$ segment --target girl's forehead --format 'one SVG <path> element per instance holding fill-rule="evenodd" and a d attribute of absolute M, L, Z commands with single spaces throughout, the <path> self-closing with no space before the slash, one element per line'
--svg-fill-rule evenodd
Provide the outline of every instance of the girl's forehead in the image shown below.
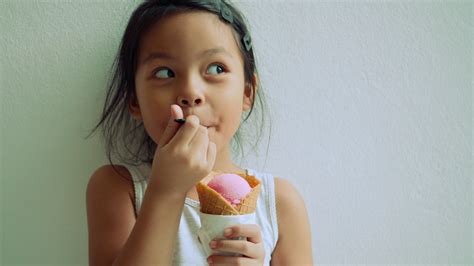
<path fill-rule="evenodd" d="M 179 57 L 180 56 L 195 56 L 195 53 L 219 47 L 236 58 L 240 58 L 240 52 L 234 31 L 231 26 L 223 22 L 214 14 L 202 11 L 187 11 L 168 15 L 160 20 L 144 35 L 140 44 L 140 62 L 145 63 L 143 62 L 151 53 L 163 52 L 167 53 L 171 56 Z"/>

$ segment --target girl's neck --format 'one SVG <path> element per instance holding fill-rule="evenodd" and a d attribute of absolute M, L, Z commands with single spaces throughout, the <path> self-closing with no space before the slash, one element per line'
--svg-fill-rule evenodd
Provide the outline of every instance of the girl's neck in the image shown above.
<path fill-rule="evenodd" d="M 233 163 L 231 158 L 230 151 L 228 145 L 226 147 L 218 151 L 213 169 L 214 171 L 227 172 L 240 173 L 244 173 L 245 171 L 238 166 Z"/>

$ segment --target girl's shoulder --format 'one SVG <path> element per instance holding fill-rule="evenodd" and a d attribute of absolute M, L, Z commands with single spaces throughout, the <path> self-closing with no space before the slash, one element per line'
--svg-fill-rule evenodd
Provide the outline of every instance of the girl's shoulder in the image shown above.
<path fill-rule="evenodd" d="M 287 179 L 274 176 L 275 193 L 275 197 L 277 206 L 277 211 L 285 211 L 293 206 L 297 206 L 304 207 L 304 201 L 302 195 L 298 191 L 294 185 Z"/>
<path fill-rule="evenodd" d="M 133 202 L 134 194 L 132 177 L 130 173 L 127 168 L 121 165 L 109 165 L 103 165 L 96 169 L 91 176 L 89 180 L 88 186 L 88 190 L 99 190 L 103 192 L 108 192 L 113 193 L 122 192 L 121 194 L 126 192 L 129 196 L 132 203 Z"/>
<path fill-rule="evenodd" d="M 295 261 L 302 265 L 308 265 L 311 260 L 311 249 L 310 230 L 309 220 L 303 197 L 289 180 L 282 178 L 274 177 L 275 191 L 275 196 L 278 225 L 278 236 L 279 240 L 272 255 L 272 263 L 279 265 L 294 264 Z M 295 252 L 294 247 L 296 242 L 300 248 Z M 298 224 L 298 226 L 293 225 Z"/>
<path fill-rule="evenodd" d="M 124 181 L 128 183 L 132 182 L 133 181 L 131 175 L 131 174 L 125 166 L 120 165 L 116 165 L 106 164 L 108 165 L 103 165 L 97 168 L 92 175 L 91 178 L 93 177 L 102 179 L 110 179 L 114 181 L 118 181 L 116 179 Z"/>
<path fill-rule="evenodd" d="M 105 265 L 115 258 L 118 250 L 122 248 L 136 221 L 134 213 L 133 198 L 133 186 L 131 176 L 127 169 L 121 166 L 115 165 L 105 165 L 96 169 L 91 176 L 87 185 L 86 200 L 89 242 L 89 259 L 91 265 Z"/>

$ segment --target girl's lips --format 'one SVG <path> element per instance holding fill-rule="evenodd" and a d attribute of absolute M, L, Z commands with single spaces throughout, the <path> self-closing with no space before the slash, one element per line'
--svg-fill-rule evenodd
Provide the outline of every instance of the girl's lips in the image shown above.
<path fill-rule="evenodd" d="M 184 119 L 175 119 L 174 121 L 182 125 L 183 124 L 184 124 L 186 120 Z M 212 126 L 202 125 L 205 127 L 209 129 L 209 128 L 214 126 L 210 125 Z"/>

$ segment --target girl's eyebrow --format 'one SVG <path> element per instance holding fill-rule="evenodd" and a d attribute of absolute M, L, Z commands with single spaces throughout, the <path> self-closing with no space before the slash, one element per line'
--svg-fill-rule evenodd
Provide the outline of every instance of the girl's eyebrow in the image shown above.
<path fill-rule="evenodd" d="M 174 57 L 164 52 L 151 52 L 142 62 L 143 65 L 145 65 L 149 63 L 151 61 L 158 59 L 174 59 Z"/>
<path fill-rule="evenodd" d="M 233 58 L 232 54 L 227 51 L 224 47 L 215 47 L 217 48 L 213 48 L 203 51 L 198 57 L 199 59 L 203 57 L 208 57 L 215 54 L 222 54 L 227 56 L 231 58 Z M 145 65 L 154 60 L 159 59 L 173 59 L 175 58 L 171 55 L 164 52 L 151 52 L 142 62 L 141 64 Z"/>
<path fill-rule="evenodd" d="M 218 47 L 210 49 L 209 49 L 202 52 L 198 58 L 206 57 L 206 56 L 208 57 L 215 54 L 223 54 L 231 58 L 233 58 L 232 54 L 227 51 L 224 47 Z"/>

